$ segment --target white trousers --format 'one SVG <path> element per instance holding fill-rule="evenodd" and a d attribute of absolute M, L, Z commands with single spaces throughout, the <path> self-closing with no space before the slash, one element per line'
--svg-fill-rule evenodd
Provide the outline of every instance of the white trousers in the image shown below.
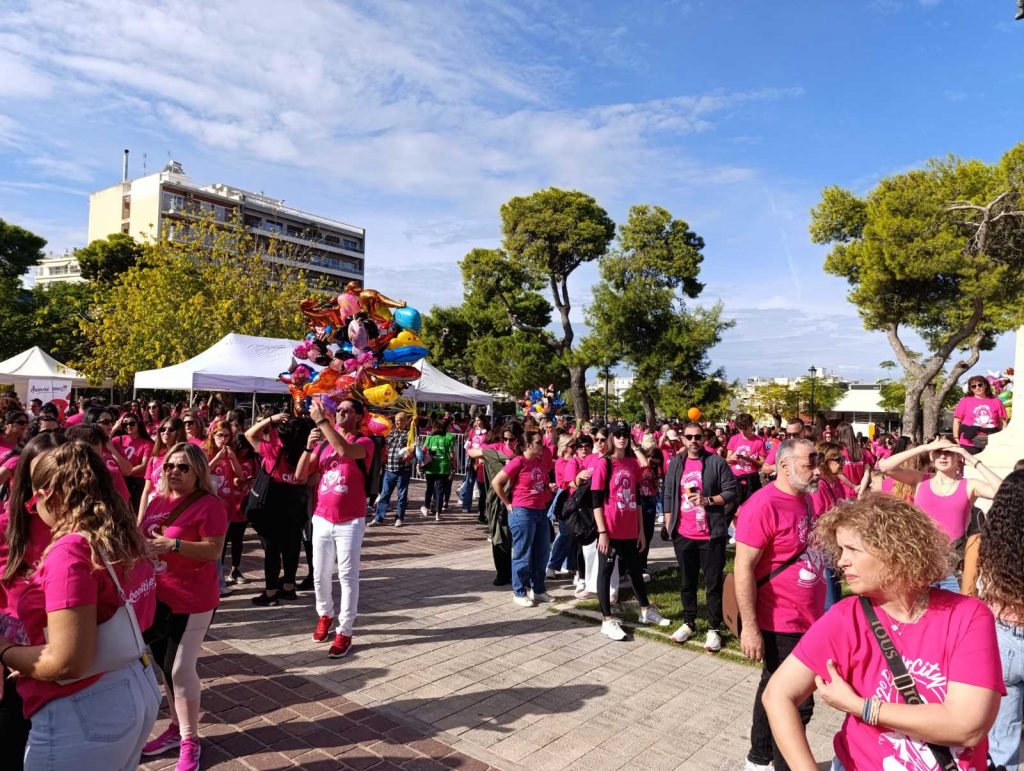
<path fill-rule="evenodd" d="M 362 516 L 342 524 L 333 524 L 318 515 L 312 518 L 313 542 L 313 569 L 316 610 L 319 616 L 327 616 L 337 619 L 337 632 L 351 637 L 358 610 L 360 551 L 365 529 L 365 520 Z M 334 600 L 332 573 L 336 560 L 340 587 L 340 611 Z"/>
<path fill-rule="evenodd" d="M 597 547 L 598 540 L 595 540 L 592 544 L 582 546 L 585 564 L 585 589 L 593 594 L 597 594 L 598 560 L 599 553 Z M 611 575 L 610 589 L 615 592 L 618 592 L 620 579 L 617 559 Z"/>

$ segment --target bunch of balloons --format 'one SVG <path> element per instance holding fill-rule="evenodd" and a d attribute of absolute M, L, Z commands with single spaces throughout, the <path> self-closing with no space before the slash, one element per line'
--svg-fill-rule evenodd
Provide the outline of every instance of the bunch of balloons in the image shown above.
<path fill-rule="evenodd" d="M 302 342 L 294 348 L 292 366 L 278 378 L 288 385 L 296 415 L 306 410 L 311 399 L 318 396 L 326 409 L 333 412 L 340 400 L 356 398 L 373 407 L 388 408 L 396 404 L 403 389 L 422 374 L 412 363 L 429 356 L 429 352 L 419 335 L 422 323 L 420 312 L 373 289 L 362 289 L 358 282 L 351 281 L 343 293 L 327 301 L 311 298 L 301 301 L 300 308 L 310 330 Z M 383 416 L 367 413 L 365 429 L 374 434 L 388 433 L 392 424 Z M 309 364 L 323 368 L 316 372 Z"/>
<path fill-rule="evenodd" d="M 517 402 L 517 415 L 524 417 L 531 416 L 538 419 L 542 417 L 553 417 L 559 414 L 566 404 L 561 393 L 555 390 L 554 385 L 550 384 L 546 389 L 536 389 L 524 392 L 523 399 Z"/>
<path fill-rule="evenodd" d="M 991 386 L 994 395 L 1003 403 L 1009 417 L 1012 406 L 1014 378 L 1015 373 L 1014 368 L 1006 368 L 1002 373 L 989 371 L 987 379 Z"/>

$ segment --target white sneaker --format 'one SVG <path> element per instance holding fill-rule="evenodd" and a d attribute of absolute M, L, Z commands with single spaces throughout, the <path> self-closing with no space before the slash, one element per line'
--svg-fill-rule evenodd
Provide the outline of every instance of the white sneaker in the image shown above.
<path fill-rule="evenodd" d="M 772 766 L 769 764 L 756 764 L 750 761 L 751 760 L 746 760 L 746 763 L 744 767 L 744 771 L 772 771 Z"/>
<path fill-rule="evenodd" d="M 615 619 L 603 620 L 601 627 L 601 633 L 614 641 L 622 641 L 627 639 L 627 635 L 622 628 L 619 621 Z"/>
<path fill-rule="evenodd" d="M 526 596 L 522 596 L 514 595 L 513 600 L 516 605 L 522 607 L 535 607 L 535 603 L 530 597 Z"/>
<path fill-rule="evenodd" d="M 643 579 L 644 583 L 650 583 L 652 579 L 652 576 L 650 572 L 646 570 L 644 570 L 642 576 L 643 574 Z"/>
<path fill-rule="evenodd" d="M 546 579 L 555 579 L 557 575 L 556 571 L 550 568 L 546 568 Z"/>
<path fill-rule="evenodd" d="M 421 506 L 420 509 L 420 514 L 424 517 L 430 516 L 429 515 L 429 511 L 426 506 Z"/>
<path fill-rule="evenodd" d="M 680 644 L 691 638 L 696 632 L 687 624 L 683 622 L 671 636 L 672 641 Z"/>
<path fill-rule="evenodd" d="M 656 527 L 657 526 L 664 525 L 665 523 L 665 518 L 663 514 L 661 515 L 657 515 L 655 522 Z"/>
<path fill-rule="evenodd" d="M 710 652 L 717 652 L 721 650 L 722 644 L 720 634 L 714 630 L 709 630 L 706 636 L 705 649 Z"/>
<path fill-rule="evenodd" d="M 545 592 L 543 593 L 536 593 L 530 590 L 527 596 L 536 603 L 545 602 L 553 602 L 553 597 L 549 594 Z"/>
<path fill-rule="evenodd" d="M 404 522 L 400 519 L 396 519 L 394 526 L 397 527 L 402 527 Z"/>
<path fill-rule="evenodd" d="M 638 619 L 638 623 L 646 625 L 652 625 L 662 627 L 666 627 L 670 625 L 670 621 L 661 615 L 653 605 L 641 610 Z"/>
<path fill-rule="evenodd" d="M 592 598 L 594 595 L 587 591 L 584 583 L 574 594 L 575 599 L 584 600 Z"/>

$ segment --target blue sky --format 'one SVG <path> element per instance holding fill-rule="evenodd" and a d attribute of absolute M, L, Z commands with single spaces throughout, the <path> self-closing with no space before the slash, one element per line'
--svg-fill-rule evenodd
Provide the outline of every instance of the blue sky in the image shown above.
<path fill-rule="evenodd" d="M 721 299 L 736 326 L 712 355 L 731 377 L 801 375 L 811 364 L 869 381 L 892 352 L 881 335 L 865 333 L 841 281 L 821 271 L 825 251 L 807 238 L 808 212 L 828 183 L 866 193 L 881 178 L 948 153 L 994 161 L 1024 136 L 1024 23 L 1013 23 L 1014 0 L 810 0 L 687 2 L 579 1 L 360 2 L 73 2 L 15 2 L 0 6 L 0 214 L 46 237 L 56 252 L 84 244 L 88 193 L 119 181 L 122 148 L 131 148 L 131 176 L 156 170 L 171 156 L 199 183 L 224 182 L 284 199 L 290 205 L 367 228 L 367 284 L 419 307 L 459 302 L 461 289 L 456 263 L 470 248 L 499 243 L 498 206 L 510 197 L 552 185 L 589 191 L 620 222 L 632 203 L 662 204 L 706 239 L 703 303 Z M 580 321 L 597 270 L 588 266 L 571 279 L 575 319 Z M 1012 364 L 1012 334 L 978 368 L 1000 369 Z"/>

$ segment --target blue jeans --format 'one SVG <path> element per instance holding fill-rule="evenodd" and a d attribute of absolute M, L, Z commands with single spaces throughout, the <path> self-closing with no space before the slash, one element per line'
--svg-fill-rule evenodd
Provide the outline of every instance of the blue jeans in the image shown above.
<path fill-rule="evenodd" d="M 514 593 L 518 596 L 526 596 L 528 589 L 532 588 L 535 594 L 545 593 L 546 567 L 551 546 L 550 535 L 550 526 L 545 509 L 531 509 L 523 507 L 514 507 L 508 519 L 512 537 L 512 580 Z"/>
<path fill-rule="evenodd" d="M 52 700 L 33 715 L 24 764 L 25 771 L 63 771 L 71 766 L 77 771 L 118 771 L 138 768 L 142 749 L 156 720 L 161 697 L 152 666 L 144 667 L 138 661 L 126 667 L 104 674 L 99 680 L 83 690 L 65 697 Z"/>
<path fill-rule="evenodd" d="M 1016 771 L 1020 769 L 1022 715 L 1024 708 L 1024 626 L 1011 625 L 997 620 L 996 628 L 1004 681 L 1008 693 L 1001 700 L 996 720 L 989 732 L 989 753 L 996 765 L 1005 765 L 1008 771 Z"/>
<path fill-rule="evenodd" d="M 960 593 L 960 583 L 954 574 L 951 574 L 931 585 L 933 587 L 950 591 L 956 593 Z"/>
<path fill-rule="evenodd" d="M 459 494 L 463 511 L 468 512 L 472 510 L 472 501 L 474 488 L 476 484 L 476 476 L 471 464 L 467 464 L 467 473 L 459 490 Z"/>
<path fill-rule="evenodd" d="M 388 471 L 384 472 L 382 488 L 375 514 L 375 520 L 383 523 L 388 508 L 393 490 L 397 489 L 398 494 L 395 512 L 397 522 L 403 520 L 408 500 L 409 483 L 411 476 L 411 469 L 398 472 Z"/>

